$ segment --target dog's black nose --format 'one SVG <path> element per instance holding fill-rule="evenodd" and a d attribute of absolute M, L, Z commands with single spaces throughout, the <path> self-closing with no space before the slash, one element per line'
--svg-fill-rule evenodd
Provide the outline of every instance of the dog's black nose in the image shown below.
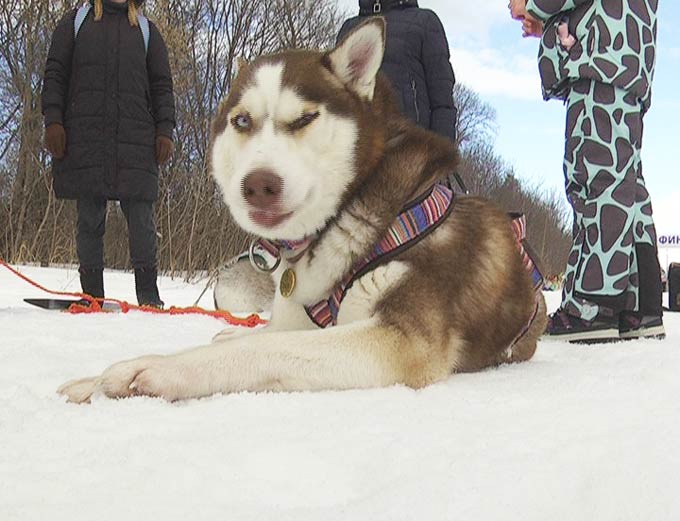
<path fill-rule="evenodd" d="M 279 176 L 268 170 L 262 169 L 257 169 L 247 175 L 243 181 L 242 190 L 243 196 L 249 204 L 257 208 L 263 209 L 268 208 L 278 203 L 281 193 L 283 185 L 283 180 Z"/>

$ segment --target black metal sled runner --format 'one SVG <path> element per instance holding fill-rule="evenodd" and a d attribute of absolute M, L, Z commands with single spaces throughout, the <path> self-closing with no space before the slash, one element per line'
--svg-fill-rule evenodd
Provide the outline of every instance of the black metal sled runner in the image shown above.
<path fill-rule="evenodd" d="M 63 299 L 41 298 L 24 298 L 24 302 L 43 309 L 50 310 L 64 311 L 69 309 L 71 305 L 76 304 L 84 306 L 87 306 L 87 302 L 82 300 L 74 299 Z M 113 312 L 118 312 L 122 310 L 118 303 L 105 301 L 101 306 L 102 311 Z"/>

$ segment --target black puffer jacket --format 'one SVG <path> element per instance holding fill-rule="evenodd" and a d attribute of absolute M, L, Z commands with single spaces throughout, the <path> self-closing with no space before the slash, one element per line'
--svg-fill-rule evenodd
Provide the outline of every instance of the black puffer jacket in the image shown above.
<path fill-rule="evenodd" d="M 104 15 L 101 21 L 94 22 L 94 9 L 90 10 L 74 42 L 74 22 L 76 10 L 69 12 L 59 23 L 53 35 L 46 66 L 42 96 L 42 107 L 46 126 L 52 123 L 63 123 L 67 137 L 66 154 L 63 159 L 53 161 L 54 190 L 58 197 L 68 199 L 91 198 L 153 200 L 158 198 L 158 168 L 155 157 L 155 135 L 172 136 L 175 123 L 175 113 L 172 80 L 165 43 L 157 28 L 151 22 L 148 53 L 145 49 L 140 27 L 130 25 L 127 14 L 127 3 L 119 4 L 104 0 Z"/>
<path fill-rule="evenodd" d="M 367 16 L 380 15 L 386 19 L 387 35 L 386 48 L 381 70 L 391 81 L 404 114 L 420 126 L 455 140 L 456 109 L 453 100 L 454 75 L 450 62 L 450 55 L 447 39 L 441 22 L 435 13 L 427 9 L 419 8 L 417 0 L 359 0 L 360 14 L 345 21 L 338 35 L 338 42 L 353 28 L 365 20 Z"/>

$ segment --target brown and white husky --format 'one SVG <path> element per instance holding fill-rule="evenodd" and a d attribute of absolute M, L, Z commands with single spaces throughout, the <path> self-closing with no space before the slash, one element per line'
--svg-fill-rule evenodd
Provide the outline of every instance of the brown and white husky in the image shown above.
<path fill-rule="evenodd" d="M 472 197 L 453 197 L 437 182 L 456 168 L 457 155 L 451 142 L 404 121 L 394 106 L 387 81 L 378 74 L 384 50 L 385 23 L 377 17 L 360 26 L 330 52 L 292 51 L 262 57 L 242 66 L 228 96 L 221 104 L 213 124 L 211 170 L 236 221 L 247 231 L 281 249 L 280 262 L 273 274 L 276 290 L 270 324 L 247 335 L 230 330 L 217 335 L 211 344 L 174 354 L 144 357 L 114 364 L 99 376 L 65 383 L 58 391 L 74 402 L 85 402 L 98 390 L 110 397 L 148 395 L 177 400 L 241 391 L 308 391 L 370 388 L 400 384 L 418 388 L 446 379 L 453 374 L 531 358 L 546 322 L 544 301 L 534 290 L 507 216 L 487 201 Z M 397 246 L 376 258 L 377 245 L 396 240 Z"/>

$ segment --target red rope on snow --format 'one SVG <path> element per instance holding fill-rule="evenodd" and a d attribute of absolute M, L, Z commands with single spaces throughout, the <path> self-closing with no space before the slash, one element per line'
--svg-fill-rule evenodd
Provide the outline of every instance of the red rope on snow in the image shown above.
<path fill-rule="evenodd" d="M 121 300 L 108 298 L 98 299 L 83 293 L 51 290 L 24 275 L 0 258 L 0 264 L 22 280 L 46 293 L 57 296 L 73 297 L 85 300 L 89 303 L 85 305 L 73 303 L 66 311 L 72 314 L 86 314 L 107 312 L 101 308 L 104 302 L 116 303 L 120 308 L 121 312 L 126 313 L 132 310 L 155 314 L 176 315 L 202 315 L 220 319 L 231 325 L 250 328 L 268 323 L 257 314 L 252 314 L 244 318 L 235 317 L 231 313 L 221 310 L 208 310 L 198 307 L 177 307 L 173 306 L 167 309 L 159 309 L 152 306 L 138 306 Z"/>

